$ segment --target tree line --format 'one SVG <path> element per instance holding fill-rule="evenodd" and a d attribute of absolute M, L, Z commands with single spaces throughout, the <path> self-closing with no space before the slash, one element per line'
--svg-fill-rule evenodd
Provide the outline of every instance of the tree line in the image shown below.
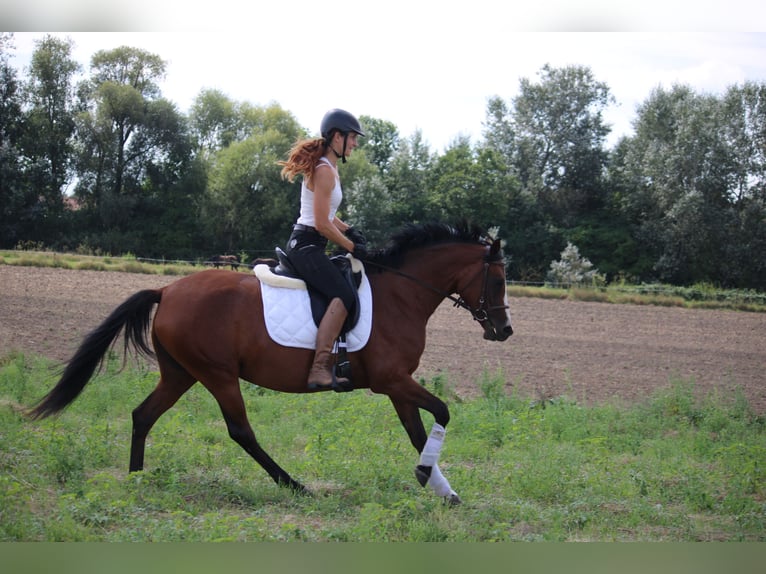
<path fill-rule="evenodd" d="M 420 131 L 404 137 L 392 122 L 364 115 L 359 117 L 368 137 L 340 170 L 345 194 L 343 217 L 364 231 L 373 247 L 383 247 L 391 233 L 408 222 L 473 220 L 487 228 L 498 227 L 510 256 L 509 279 L 539 282 L 567 246 L 575 246 L 609 281 L 660 282 L 682 285 L 708 283 L 731 288 L 766 288 L 766 82 L 731 85 L 721 96 L 696 92 L 688 86 L 656 87 L 636 111 L 633 133 L 607 148 L 610 129 L 602 115 L 614 99 L 608 86 L 582 64 L 558 68 L 545 65 L 533 79 L 521 78 L 517 96 L 488 98 L 482 138 L 478 143 L 460 135 L 442 152 L 433 152 Z M 36 41 L 31 63 L 23 72 L 10 65 L 14 34 L 0 33 L 0 248 L 28 247 L 192 260 L 222 252 L 261 255 L 284 243 L 299 209 L 299 186 L 282 180 L 278 164 L 298 138 L 315 135 L 276 103 L 263 106 L 233 100 L 217 89 L 202 89 L 186 115 L 162 95 L 158 82 L 165 77 L 166 62 L 158 55 L 127 46 L 95 53 L 86 72 L 72 57 L 73 41 L 47 35 Z"/>

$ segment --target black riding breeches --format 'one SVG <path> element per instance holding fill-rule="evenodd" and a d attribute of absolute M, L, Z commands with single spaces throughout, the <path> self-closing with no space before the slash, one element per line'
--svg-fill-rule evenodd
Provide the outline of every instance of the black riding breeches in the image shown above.
<path fill-rule="evenodd" d="M 323 294 L 329 301 L 335 298 L 341 299 L 347 311 L 351 310 L 355 303 L 355 294 L 352 287 L 324 252 L 328 241 L 316 232 L 294 230 L 291 235 L 287 247 L 287 254 L 292 264 L 309 286 Z"/>

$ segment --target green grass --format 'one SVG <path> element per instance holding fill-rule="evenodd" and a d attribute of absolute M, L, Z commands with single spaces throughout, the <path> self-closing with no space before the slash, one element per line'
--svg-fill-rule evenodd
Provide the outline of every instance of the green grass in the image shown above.
<path fill-rule="evenodd" d="M 16 266 L 39 267 L 48 267 L 79 270 L 107 271 L 166 275 L 177 276 L 186 275 L 199 271 L 203 261 L 192 262 L 174 261 L 142 261 L 131 255 L 126 255 L 117 257 L 36 251 L 6 250 L 0 252 L 0 264 Z"/>
<path fill-rule="evenodd" d="M 644 403 L 631 407 L 607 405 L 584 407 L 563 397 L 541 403 L 506 394 L 501 374 L 477 382 L 483 396 L 465 401 L 448 396 L 452 415 L 440 465 L 465 504 L 451 509 L 415 481 L 413 471 L 417 458 L 387 398 L 362 391 L 304 396 L 275 393 L 242 383 L 250 419 L 260 443 L 293 477 L 307 485 L 315 496 L 299 496 L 276 486 L 264 471 L 229 438 L 215 400 L 198 384 L 159 420 L 148 440 L 145 471 L 127 474 L 131 411 L 153 388 L 157 374 L 135 367 L 119 372 L 115 358 L 62 416 L 33 423 L 21 412 L 46 392 L 56 380 L 49 364 L 40 358 L 11 355 L 0 362 L 0 541 L 445 541 L 766 541 L 766 425 L 741 396 L 697 398 L 692 382 L 674 382 Z M 442 395 L 448 382 L 442 378 L 425 383 Z M 424 413 L 429 429 L 433 419 Z"/>
<path fill-rule="evenodd" d="M 551 299 L 598 302 L 616 304 L 649 305 L 671 307 L 718 309 L 753 312 L 766 312 L 766 293 L 749 290 L 719 289 L 706 285 L 699 285 L 691 287 L 679 287 L 668 285 L 628 285 L 621 283 L 602 287 L 578 287 L 564 288 L 527 286 L 510 284 L 508 288 L 508 295 L 514 297 L 529 297 Z"/>

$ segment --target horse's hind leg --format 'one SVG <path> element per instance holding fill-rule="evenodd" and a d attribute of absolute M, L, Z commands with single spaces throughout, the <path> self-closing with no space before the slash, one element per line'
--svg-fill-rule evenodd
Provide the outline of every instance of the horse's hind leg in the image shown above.
<path fill-rule="evenodd" d="M 303 485 L 296 481 L 283 469 L 262 449 L 257 440 L 247 417 L 245 405 L 239 387 L 238 379 L 234 379 L 230 384 L 218 386 L 213 389 L 209 389 L 219 403 L 230 437 L 246 451 L 257 462 L 261 465 L 278 485 L 289 487 L 295 491 L 307 495 L 308 491 Z"/>
<path fill-rule="evenodd" d="M 185 372 L 174 371 L 172 376 L 167 370 L 163 368 L 158 384 L 152 392 L 132 413 L 133 427 L 132 435 L 129 472 L 135 472 L 143 469 L 146 438 L 149 432 L 161 415 L 174 405 L 177 401 L 196 381 L 192 376 Z"/>

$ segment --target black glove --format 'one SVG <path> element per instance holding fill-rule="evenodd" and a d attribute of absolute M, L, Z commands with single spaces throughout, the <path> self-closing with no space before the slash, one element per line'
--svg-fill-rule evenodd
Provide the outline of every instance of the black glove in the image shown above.
<path fill-rule="evenodd" d="M 353 227 L 349 227 L 345 232 L 345 236 L 349 238 L 354 244 L 358 244 L 358 243 L 366 245 L 367 243 L 366 237 L 364 235 L 361 231 Z"/>
<path fill-rule="evenodd" d="M 365 243 L 360 243 L 354 242 L 354 246 L 352 254 L 356 259 L 362 260 L 366 259 L 368 255 L 367 248 Z"/>

